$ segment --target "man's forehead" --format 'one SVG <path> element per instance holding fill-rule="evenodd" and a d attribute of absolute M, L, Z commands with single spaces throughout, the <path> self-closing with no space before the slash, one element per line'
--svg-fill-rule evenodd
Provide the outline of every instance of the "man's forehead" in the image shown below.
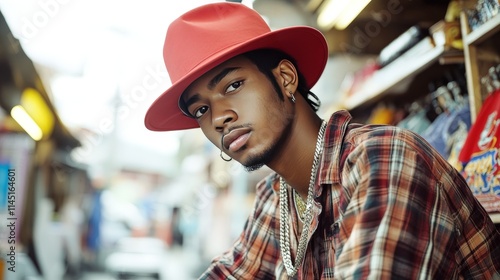
<path fill-rule="evenodd" d="M 236 67 L 243 68 L 245 64 L 251 63 L 249 59 L 242 55 L 240 55 L 229 59 L 221 63 L 208 71 L 194 82 L 204 77 L 206 78 L 212 76 L 217 75 L 222 69 L 230 67 Z"/>

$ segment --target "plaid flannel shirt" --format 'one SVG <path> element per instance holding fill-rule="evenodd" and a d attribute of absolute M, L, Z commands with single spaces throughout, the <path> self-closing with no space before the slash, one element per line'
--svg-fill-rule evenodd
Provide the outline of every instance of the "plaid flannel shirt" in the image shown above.
<path fill-rule="evenodd" d="M 314 219 L 305 258 L 294 279 L 500 279 L 500 235 L 486 212 L 476 199 L 459 173 L 418 135 L 396 127 L 353 124 L 347 111 L 340 111 L 333 114 L 329 122 L 324 141 L 324 151 L 315 186 Z M 279 242 L 279 175 L 273 174 L 257 185 L 255 205 L 242 233 L 232 248 L 214 261 L 200 279 L 288 279 L 282 261 Z M 297 219 L 292 201 L 289 195 L 292 256 L 293 260 L 298 244 Z"/>

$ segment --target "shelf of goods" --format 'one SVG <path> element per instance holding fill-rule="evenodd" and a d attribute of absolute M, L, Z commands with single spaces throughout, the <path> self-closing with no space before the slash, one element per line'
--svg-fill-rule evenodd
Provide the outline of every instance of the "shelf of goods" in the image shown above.
<path fill-rule="evenodd" d="M 497 34 L 500 30 L 500 14 L 498 14 L 492 18 L 476 29 L 469 33 L 464 33 L 465 35 L 463 37 L 464 44 L 469 45 L 479 44 Z M 462 26 L 466 28 L 466 23 L 463 23 Z"/>
<path fill-rule="evenodd" d="M 437 63 L 446 63 L 446 57 L 456 58 L 457 51 L 451 50 L 442 45 L 434 45 L 431 38 L 427 37 L 422 40 L 400 57 L 392 62 L 388 65 L 375 72 L 368 78 L 356 89 L 354 93 L 350 95 L 342 101 L 342 107 L 348 110 L 353 110 L 381 99 L 391 93 L 405 91 L 400 89 L 406 87 L 413 78 L 433 65 Z"/>
<path fill-rule="evenodd" d="M 471 107 L 471 112 L 472 120 L 474 121 L 482 105 L 483 96 L 480 82 L 481 76 L 485 74 L 485 69 L 481 69 L 484 64 L 483 61 L 494 61 L 499 59 L 499 52 L 495 47 L 494 40 L 500 41 L 500 14 L 498 14 L 471 32 L 470 30 L 466 13 L 462 13 L 461 16 L 462 38 L 463 36 L 465 62 L 467 77 L 467 83 Z"/>
<path fill-rule="evenodd" d="M 485 94 L 480 81 L 482 76 L 486 75 L 487 68 L 494 64 L 500 63 L 500 52 L 497 46 L 500 41 L 500 13 L 496 15 L 474 30 L 470 31 L 466 13 L 461 13 L 461 19 L 462 36 L 464 45 L 464 53 L 467 78 L 467 83 L 471 107 L 471 117 L 474 122 L 483 102 Z M 500 213 L 491 213 L 490 216 L 495 223 L 500 224 Z"/>
<path fill-rule="evenodd" d="M 435 45 L 430 37 L 425 38 L 400 57 L 383 68 L 375 72 L 341 102 L 341 107 L 352 111 L 374 103 L 385 98 L 390 94 L 399 93 L 403 95 L 407 93 L 403 90 L 419 74 L 427 71 L 434 65 L 460 62 L 465 64 L 467 85 L 469 94 L 472 121 L 474 122 L 478 112 L 482 105 L 483 97 L 482 89 L 479 78 L 487 73 L 487 69 L 492 62 L 500 63 L 500 51 L 498 47 L 500 40 L 500 13 L 472 31 L 470 31 L 466 14 L 462 12 L 460 21 L 464 51 L 451 50 L 445 46 Z M 490 215 L 495 223 L 500 224 L 500 213 L 491 213 Z"/>

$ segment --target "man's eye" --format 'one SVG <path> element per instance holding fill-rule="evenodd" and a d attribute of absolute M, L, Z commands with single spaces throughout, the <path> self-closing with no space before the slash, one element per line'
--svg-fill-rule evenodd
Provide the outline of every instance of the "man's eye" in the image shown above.
<path fill-rule="evenodd" d="M 239 81 L 235 82 L 229 85 L 229 86 L 226 91 L 226 93 L 231 92 L 239 88 L 243 83 L 243 81 Z"/>
<path fill-rule="evenodd" d="M 208 107 L 207 106 L 203 106 L 201 107 L 194 112 L 193 116 L 196 118 L 200 118 L 205 113 L 208 109 Z"/>

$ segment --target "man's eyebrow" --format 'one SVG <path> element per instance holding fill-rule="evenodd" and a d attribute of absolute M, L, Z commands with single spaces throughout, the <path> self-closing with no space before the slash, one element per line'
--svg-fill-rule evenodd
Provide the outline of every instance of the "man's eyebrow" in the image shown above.
<path fill-rule="evenodd" d="M 186 100 L 181 102 L 180 105 L 180 107 L 188 113 L 188 111 L 187 110 L 190 105 L 200 100 L 200 95 L 198 94 L 194 94 L 194 95 L 190 97 Z"/>
<path fill-rule="evenodd" d="M 208 89 L 213 90 L 218 83 L 227 75 L 232 72 L 233 72 L 241 68 L 239 67 L 227 67 L 229 68 L 225 68 L 212 78 L 208 84 Z"/>

